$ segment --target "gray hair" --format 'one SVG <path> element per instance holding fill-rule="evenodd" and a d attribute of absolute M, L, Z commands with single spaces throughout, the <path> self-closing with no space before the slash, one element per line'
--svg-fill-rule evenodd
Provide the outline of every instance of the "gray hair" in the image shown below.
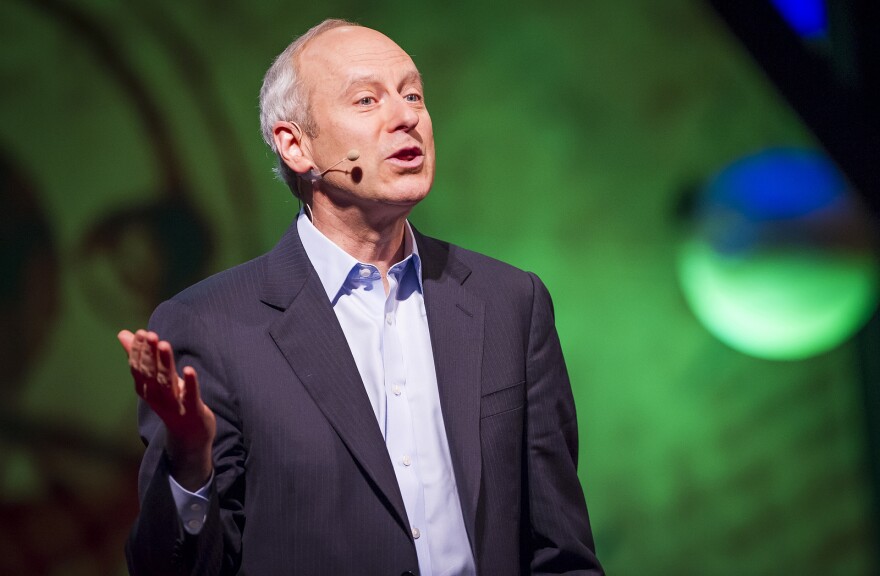
<path fill-rule="evenodd" d="M 277 156 L 278 163 L 274 170 L 276 176 L 287 184 L 295 196 L 299 199 L 298 175 L 284 163 L 274 142 L 273 127 L 277 121 L 292 121 L 299 125 L 307 136 L 313 137 L 317 135 L 318 128 L 312 118 L 307 91 L 299 74 L 297 59 L 307 43 L 319 35 L 331 29 L 346 26 L 360 26 L 355 23 L 340 19 L 327 19 L 313 27 L 294 41 L 282 52 L 278 55 L 264 76 L 259 98 L 261 131 L 264 141 Z"/>

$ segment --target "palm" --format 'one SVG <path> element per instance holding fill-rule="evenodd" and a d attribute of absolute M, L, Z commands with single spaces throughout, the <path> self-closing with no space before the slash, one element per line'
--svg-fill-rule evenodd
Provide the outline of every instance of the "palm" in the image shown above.
<path fill-rule="evenodd" d="M 190 461 L 207 458 L 210 464 L 210 448 L 216 433 L 216 420 L 212 411 L 201 400 L 197 375 L 192 367 L 184 367 L 182 379 L 176 371 L 172 346 L 166 341 L 160 341 L 157 334 L 140 329 L 134 334 L 124 329 L 117 337 L 127 353 L 131 372 L 137 393 L 163 421 L 168 431 L 166 448 L 173 463 L 188 465 Z M 204 475 L 204 461 L 203 466 L 190 474 L 187 470 L 179 470 L 182 477 L 199 477 Z"/>

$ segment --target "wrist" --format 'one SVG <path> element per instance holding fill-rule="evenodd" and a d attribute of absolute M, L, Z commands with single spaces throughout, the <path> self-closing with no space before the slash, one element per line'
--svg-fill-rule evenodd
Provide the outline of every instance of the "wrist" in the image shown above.
<path fill-rule="evenodd" d="M 205 485 L 211 477 L 213 469 L 211 446 L 194 449 L 183 449 L 169 441 L 166 445 L 166 452 L 168 457 L 170 474 L 181 487 L 193 492 Z"/>

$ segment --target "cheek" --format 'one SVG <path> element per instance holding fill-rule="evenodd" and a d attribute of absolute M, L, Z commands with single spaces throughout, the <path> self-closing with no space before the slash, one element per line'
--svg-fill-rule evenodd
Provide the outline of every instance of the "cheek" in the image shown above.
<path fill-rule="evenodd" d="M 418 125 L 417 128 L 421 141 L 426 153 L 430 152 L 431 157 L 433 160 L 434 148 L 434 138 L 432 122 L 430 116 L 425 112 Z"/>
<path fill-rule="evenodd" d="M 420 121 L 420 125 L 422 128 L 422 132 L 426 141 L 429 141 L 433 148 L 433 127 L 431 117 L 425 112 L 424 118 Z"/>

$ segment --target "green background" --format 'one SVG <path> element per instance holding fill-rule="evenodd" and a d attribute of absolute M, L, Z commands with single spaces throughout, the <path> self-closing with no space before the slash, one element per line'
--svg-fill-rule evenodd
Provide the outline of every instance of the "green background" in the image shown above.
<path fill-rule="evenodd" d="M 411 54 L 423 74 L 435 130 L 438 168 L 434 189 L 410 219 L 423 231 L 539 273 L 551 290 L 578 408 L 581 441 L 579 466 L 600 558 L 611 575 L 874 574 L 880 569 L 858 346 L 852 341 L 818 357 L 794 362 L 760 361 L 730 349 L 712 337 L 690 313 L 676 279 L 675 259 L 682 232 L 676 215 L 683 196 L 732 160 L 768 146 L 816 146 L 812 137 L 710 9 L 698 0 L 628 0 L 554 3 L 326 2 L 141 2 L 6 0 L 0 5 L 0 158 L 2 162 L 3 290 L 0 305 L 3 402 L 0 444 L 0 573 L 67 575 L 123 573 L 122 544 L 137 508 L 135 475 L 141 449 L 135 426 L 135 396 L 115 332 L 144 325 L 157 302 L 192 281 L 271 248 L 298 210 L 288 190 L 271 176 L 272 156 L 259 139 L 257 92 L 270 60 L 298 34 L 327 16 L 345 17 L 384 31 Z"/>

